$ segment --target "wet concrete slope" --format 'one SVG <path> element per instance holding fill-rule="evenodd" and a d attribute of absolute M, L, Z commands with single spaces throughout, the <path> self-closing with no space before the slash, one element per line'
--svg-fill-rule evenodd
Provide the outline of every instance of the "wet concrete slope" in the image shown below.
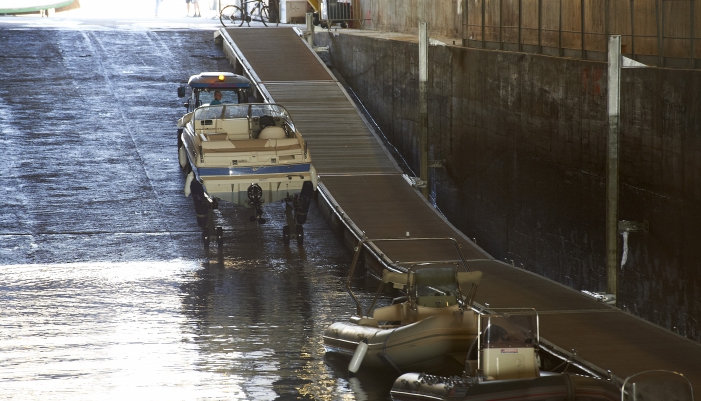
<path fill-rule="evenodd" d="M 2 231 L 4 242 L 2 258 L 7 263 L 60 262 L 100 259 L 119 260 L 145 259 L 150 254 L 168 252 L 171 257 L 196 254 L 200 248 L 184 249 L 174 245 L 177 240 L 192 233 L 191 214 L 179 181 L 172 178 L 179 173 L 172 149 L 176 143 L 174 121 L 183 113 L 174 94 L 179 82 L 188 77 L 187 71 L 224 68 L 229 65 L 212 46 L 207 32 L 141 32 L 128 34 L 118 31 L 2 30 L 3 42 L 11 46 L 1 58 L 2 81 L 0 110 L 2 141 L 7 152 L 1 163 L 3 196 Z M 190 44 L 180 48 L 166 45 L 171 41 Z"/>
<path fill-rule="evenodd" d="M 185 111 L 175 93 L 180 82 L 201 71 L 230 70 L 229 62 L 212 40 L 212 30 L 146 29 L 136 26 L 57 28 L 15 25 L 0 27 L 0 142 L 4 150 L 0 162 L 0 349 L 0 399 L 47 400 L 142 399 L 162 400 L 387 399 L 391 380 L 365 379 L 362 384 L 347 378 L 344 364 L 325 358 L 320 336 L 325 326 L 355 310 L 342 284 L 351 257 L 313 205 L 303 247 L 284 248 L 281 238 L 284 210 L 280 203 L 265 207 L 270 222 L 262 226 L 248 223 L 249 210 L 223 205 L 217 216 L 217 224 L 224 227 L 225 247 L 221 253 L 203 251 L 191 201 L 182 194 L 184 177 L 178 165 L 175 122 Z M 363 293 L 365 281 L 358 281 L 358 292 Z"/>

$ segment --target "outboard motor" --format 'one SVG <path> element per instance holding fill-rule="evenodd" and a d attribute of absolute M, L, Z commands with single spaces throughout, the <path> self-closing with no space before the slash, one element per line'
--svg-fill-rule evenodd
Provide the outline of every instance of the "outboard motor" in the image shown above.
<path fill-rule="evenodd" d="M 311 182 L 307 181 L 303 185 L 298 198 L 295 199 L 296 203 L 295 208 L 295 222 L 300 225 L 304 224 L 307 219 L 307 215 L 310 205 L 311 201 L 311 197 L 313 193 L 313 186 Z"/>
<path fill-rule="evenodd" d="M 251 205 L 255 211 L 255 215 L 250 217 L 250 221 L 252 222 L 256 221 L 261 224 L 266 222 L 262 217 L 263 212 L 261 207 L 263 202 L 262 198 L 263 196 L 263 190 L 258 184 L 254 183 L 249 186 L 247 190 L 247 194 L 249 201 Z"/>

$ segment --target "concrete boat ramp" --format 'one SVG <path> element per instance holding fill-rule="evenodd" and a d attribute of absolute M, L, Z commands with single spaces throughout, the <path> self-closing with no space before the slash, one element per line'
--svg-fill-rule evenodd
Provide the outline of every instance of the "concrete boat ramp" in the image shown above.
<path fill-rule="evenodd" d="M 610 375 L 614 381 L 645 370 L 662 369 L 684 373 L 697 391 L 701 391 L 701 345 L 550 280 L 494 259 L 452 226 L 421 196 L 397 165 L 340 83 L 293 28 L 281 28 L 237 28 L 220 30 L 224 50 L 238 72 L 252 77 L 262 98 L 285 106 L 307 141 L 320 177 L 319 204 L 332 224 L 344 230 L 347 241 L 352 245 L 364 235 L 369 238 L 425 237 L 452 237 L 458 240 L 472 270 L 481 270 L 484 274 L 475 302 L 486 308 L 535 308 L 540 316 L 542 341 L 545 346 L 600 375 Z M 378 242 L 373 250 L 377 260 L 436 260 L 455 259 L 455 250 L 428 244 L 421 246 L 412 241 L 386 243 Z"/>

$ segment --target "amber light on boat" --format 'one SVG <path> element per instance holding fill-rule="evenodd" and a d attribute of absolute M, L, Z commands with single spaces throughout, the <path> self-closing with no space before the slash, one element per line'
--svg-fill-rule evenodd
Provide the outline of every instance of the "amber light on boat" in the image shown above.
<path fill-rule="evenodd" d="M 218 77 L 219 81 L 224 81 L 225 78 L 224 75 L 219 75 Z"/>

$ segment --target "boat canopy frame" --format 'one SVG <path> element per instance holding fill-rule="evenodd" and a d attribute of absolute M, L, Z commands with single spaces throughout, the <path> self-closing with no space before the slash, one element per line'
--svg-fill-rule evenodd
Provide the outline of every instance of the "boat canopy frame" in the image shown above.
<path fill-rule="evenodd" d="M 346 283 L 346 289 L 356 304 L 358 317 L 369 316 L 386 284 L 391 283 L 397 288 L 406 288 L 408 295 L 415 291 L 416 283 L 416 269 L 433 266 L 452 266 L 455 270 L 454 280 L 458 296 L 458 302 L 462 310 L 472 307 L 478 286 L 482 276 L 481 271 L 473 271 L 469 268 L 468 263 L 457 240 L 451 237 L 409 237 L 372 239 L 365 237 L 360 240 L 354 249 L 354 253 Z M 392 261 L 377 247 L 376 242 L 400 242 L 402 241 L 449 241 L 455 249 L 458 259 L 446 260 L 406 261 Z M 387 266 L 383 271 L 383 277 L 370 306 L 364 315 L 361 302 L 353 292 L 351 286 L 354 273 L 362 252 L 366 248 L 374 251 L 379 255 L 382 262 Z M 467 292 L 462 291 L 461 284 L 472 285 Z M 416 308 L 415 302 L 412 301 L 412 308 Z"/>
<path fill-rule="evenodd" d="M 668 370 L 647 370 L 628 376 L 623 382 L 621 386 L 621 401 L 634 401 L 642 399 L 672 399 L 680 401 L 694 401 L 693 387 L 688 378 L 681 373 Z"/>

